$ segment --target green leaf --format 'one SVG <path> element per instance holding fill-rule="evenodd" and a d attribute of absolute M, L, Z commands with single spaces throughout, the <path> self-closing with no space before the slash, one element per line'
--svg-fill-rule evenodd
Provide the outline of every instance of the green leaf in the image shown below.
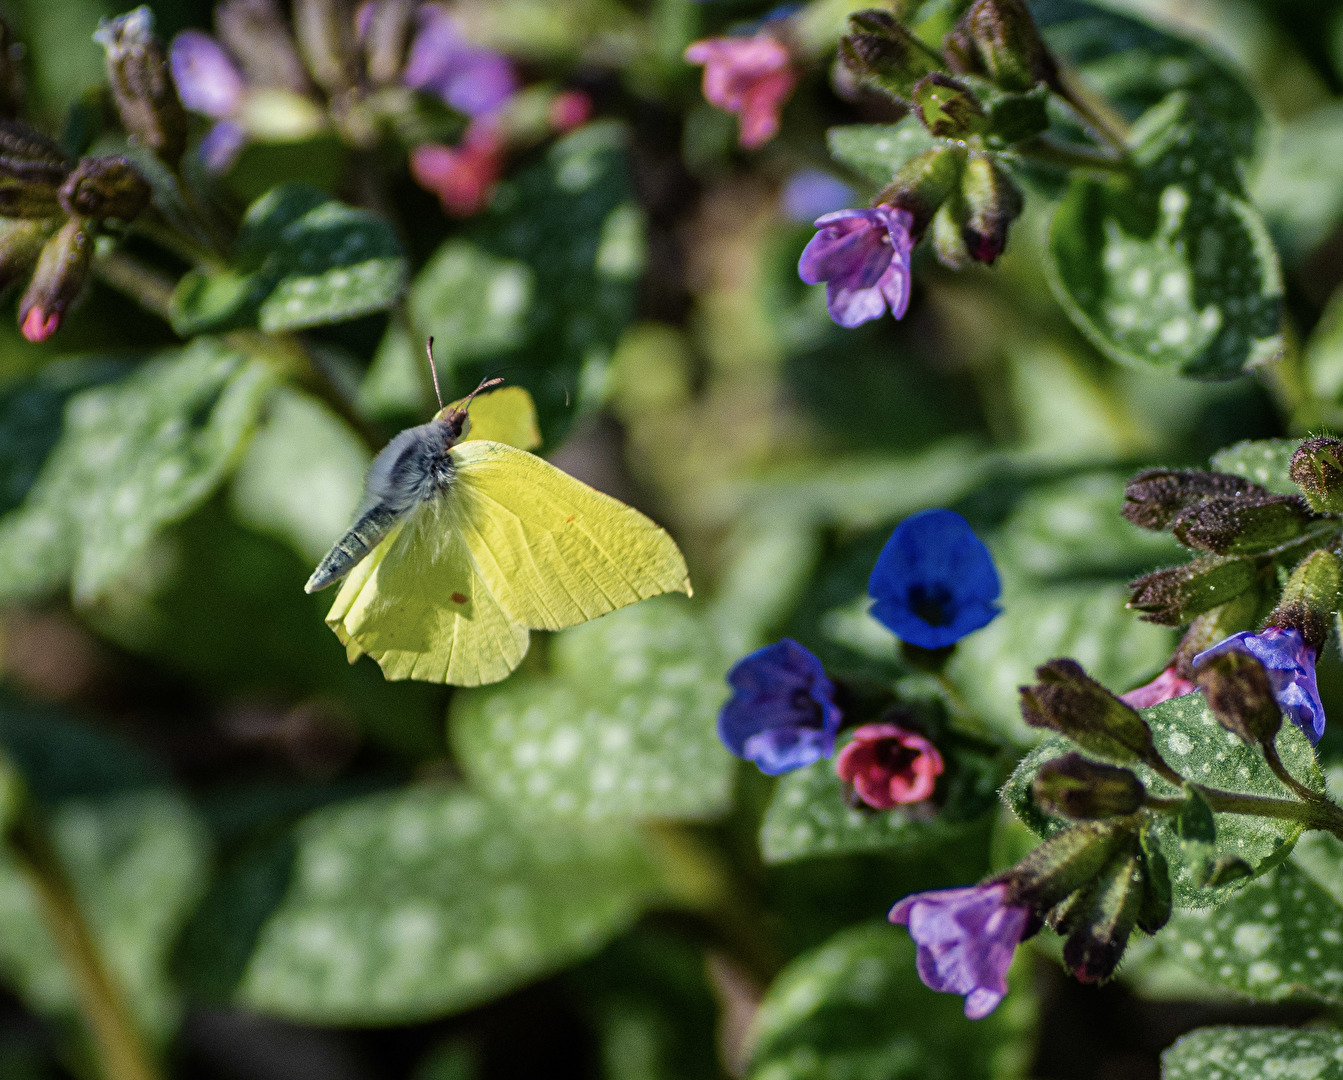
<path fill-rule="evenodd" d="M 827 143 L 834 158 L 879 185 L 889 184 L 897 171 L 910 160 L 926 150 L 946 142 L 931 135 L 915 116 L 911 115 L 893 125 L 850 125 L 831 128 L 827 133 Z"/>
<path fill-rule="evenodd" d="M 1243 440 L 1212 455 L 1211 463 L 1214 470 L 1241 476 L 1282 494 L 1299 495 L 1300 491 L 1289 476 L 1290 459 L 1300 445 L 1300 439 Z"/>
<path fill-rule="evenodd" d="M 941 782 L 944 801 L 936 808 L 927 803 L 881 811 L 849 806 L 833 760 L 823 760 L 785 775 L 778 782 L 763 821 L 760 838 L 762 857 L 766 863 L 782 863 L 802 858 L 904 848 L 944 842 L 964 834 L 967 823 L 993 806 L 1000 775 L 994 761 L 961 746 L 946 733 L 934 739 L 948 767 L 948 777 Z M 837 741 L 836 753 L 853 738 L 851 733 Z"/>
<path fill-rule="evenodd" d="M 1054 291 L 1070 317 L 1096 347 L 1118 362 L 1176 368 L 1191 377 L 1227 378 L 1275 356 L 1281 348 L 1282 283 L 1276 253 L 1261 218 L 1241 194 L 1236 172 L 1187 100 L 1178 95 L 1152 110 L 1134 130 L 1134 155 L 1144 168 L 1134 183 L 1076 178 L 1056 212 L 1050 234 L 1048 271 Z"/>
<path fill-rule="evenodd" d="M 119 383 L 77 394 L 66 406 L 64 431 L 22 507 L 0 521 L 0 595 L 14 598 L 44 595 L 71 577 L 74 596 L 81 603 L 95 599 L 129 570 L 158 529 L 187 515 L 210 496 L 237 461 L 274 383 L 268 367 L 206 339 L 150 362 Z"/>
<path fill-rule="evenodd" d="M 252 204 L 246 213 L 235 245 L 236 267 L 212 272 L 193 270 L 180 281 L 169 304 L 173 328 L 183 336 L 216 330 L 258 325 L 267 332 L 280 332 L 347 320 L 390 307 L 405 288 L 406 260 L 392 227 L 372 212 L 348 207 L 316 189 L 292 184 L 275 188 Z"/>
<path fill-rule="evenodd" d="M 947 670 L 971 708 L 1001 734 L 1026 746 L 1040 739 L 1040 731 L 1026 726 L 1019 716 L 1017 687 L 1033 681 L 1035 667 L 1056 656 L 1073 657 L 1096 679 L 1120 692 L 1147 680 L 1163 667 L 1174 648 L 1176 637 L 1170 630 L 1141 621 L 1123 607 L 1128 593 L 1124 586 L 1067 585 L 1041 586 L 1028 579 L 1013 579 L 1004 574 L 1003 612 L 987 626 L 959 642 Z"/>
<path fill-rule="evenodd" d="M 287 541 L 301 556 L 317 561 L 347 528 L 360 501 L 371 453 L 349 426 L 316 398 L 282 386 L 273 396 L 265 422 L 252 439 L 232 481 L 231 500 L 233 512 L 241 522 Z"/>
<path fill-rule="evenodd" d="M 308 1023 L 336 1024 L 407 1023 L 468 1008 L 588 955 L 632 923 L 643 905 L 659 891 L 658 873 L 635 833 L 615 828 L 563 831 L 519 823 L 512 811 L 457 788 L 420 787 L 356 800 L 319 810 L 292 832 L 292 866 L 282 899 L 260 928 L 234 997 L 238 1005 Z"/>
<path fill-rule="evenodd" d="M 944 1080 L 992 1075 L 993 1059 L 1009 1049 L 1021 1019 L 1012 1006 L 1029 1006 L 1029 998 L 1013 996 L 987 1020 L 966 1021 L 960 997 L 932 992 L 920 984 L 915 971 L 915 947 L 904 930 L 879 923 L 851 927 L 789 964 L 768 989 L 754 1020 L 749 1038 L 751 1053 L 747 1075 L 754 1080 Z"/>
<path fill-rule="evenodd" d="M 733 657 L 719 640 L 713 626 L 685 603 L 659 599 L 647 601 L 556 635 L 549 676 L 511 679 L 498 688 L 463 692 L 454 696 L 451 731 L 454 748 L 473 783 L 519 811 L 551 818 L 622 819 L 699 819 L 716 817 L 727 808 L 734 761 L 716 736 L 716 714 L 728 691 L 723 677 Z"/>
<path fill-rule="evenodd" d="M 1343 104 L 1332 100 L 1308 113 L 1273 127 L 1271 144 L 1252 183 L 1254 201 L 1266 218 L 1288 262 L 1300 260 L 1329 236 L 1343 217 L 1343 160 L 1335 150 L 1343 139 Z"/>
<path fill-rule="evenodd" d="M 1195 1031 L 1182 1037 L 1162 1055 L 1162 1080 L 1328 1080 L 1343 1080 L 1343 1034 L 1332 1030 L 1259 1027 L 1212 1027 Z"/>
<path fill-rule="evenodd" d="M 1220 727 L 1200 693 L 1173 699 L 1140 711 L 1151 728 L 1157 750 L 1168 763 L 1190 781 L 1223 791 L 1279 798 L 1294 797 L 1273 774 L 1259 752 Z M 1247 884 L 1245 879 L 1202 888 L 1198 885 L 1210 842 L 1212 858 L 1241 858 L 1260 876 L 1285 861 L 1304 828 L 1299 823 L 1250 815 L 1214 812 L 1215 840 L 1209 841 L 1206 821 L 1189 835 L 1198 845 L 1183 845 L 1174 819 L 1162 816 L 1153 831 L 1170 865 L 1174 902 L 1180 908 L 1207 908 L 1222 903 Z M 1029 786 L 1040 765 L 1076 747 L 1059 736 L 1051 736 L 1023 759 L 1004 788 L 1003 798 L 1020 820 L 1040 836 L 1050 835 L 1066 825 L 1065 819 L 1048 817 L 1033 801 Z M 1323 776 L 1308 740 L 1293 724 L 1284 724 L 1277 738 L 1278 753 L 1292 774 L 1315 790 L 1323 792 Z M 1134 767 L 1150 793 L 1161 798 L 1182 798 L 1182 792 L 1142 765 Z"/>

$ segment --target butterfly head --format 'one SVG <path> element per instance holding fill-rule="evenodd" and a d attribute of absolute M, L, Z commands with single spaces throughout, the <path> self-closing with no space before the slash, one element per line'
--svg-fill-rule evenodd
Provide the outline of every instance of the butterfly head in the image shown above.
<path fill-rule="evenodd" d="M 436 417 L 437 421 L 447 426 L 449 439 L 453 443 L 458 442 L 468 434 L 470 429 L 469 407 L 474 398 L 484 391 L 500 384 L 505 380 L 501 378 L 486 379 L 470 394 L 452 407 L 443 409 Z"/>

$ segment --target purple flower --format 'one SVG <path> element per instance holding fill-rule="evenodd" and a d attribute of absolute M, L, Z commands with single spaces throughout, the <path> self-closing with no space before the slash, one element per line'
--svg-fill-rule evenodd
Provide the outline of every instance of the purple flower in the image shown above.
<path fill-rule="evenodd" d="M 782 208 L 789 219 L 799 222 L 810 222 L 822 215 L 839 210 L 849 204 L 855 195 L 853 189 L 832 175 L 819 169 L 805 168 L 793 173 L 786 183 L 782 193 Z"/>
<path fill-rule="evenodd" d="M 832 755 L 841 715 L 833 700 L 834 689 L 819 660 L 801 644 L 787 638 L 751 653 L 737 662 L 726 678 L 734 692 L 719 714 L 718 727 L 720 738 L 733 754 L 755 762 L 765 774 L 776 775 L 800 768 Z"/>
<path fill-rule="evenodd" d="M 917 971 L 924 984 L 935 991 L 959 994 L 965 996 L 965 1015 L 972 1020 L 982 1019 L 994 1010 L 1008 992 L 1006 977 L 1015 949 L 1025 935 L 1032 914 L 1029 908 L 1007 903 L 1007 886 L 1001 882 L 922 893 L 904 898 L 890 910 L 890 922 L 907 926 L 917 948 Z"/>
<path fill-rule="evenodd" d="M 904 642 L 926 649 L 943 648 L 992 621 L 999 612 L 1000 582 L 989 551 L 961 515 L 947 509 L 932 509 L 910 516 L 897 526 L 881 552 L 869 580 L 869 594 L 876 601 L 870 613 Z"/>
<path fill-rule="evenodd" d="M 844 209 L 818 217 L 814 224 L 820 231 L 808 244 L 799 261 L 799 276 L 808 284 L 827 282 L 827 303 L 831 317 L 839 325 L 852 328 L 882 315 L 888 305 L 894 318 L 902 318 L 908 304 L 911 283 L 910 256 L 914 241 L 909 232 L 914 217 L 907 211 L 882 204 L 872 209 Z"/>
<path fill-rule="evenodd" d="M 493 112 L 518 89 L 518 81 L 511 62 L 500 54 L 467 41 L 450 15 L 436 4 L 423 4 L 419 10 L 419 25 L 402 78 L 405 85 L 433 93 L 459 112 L 473 118 Z"/>
<path fill-rule="evenodd" d="M 183 104 L 187 109 L 220 120 L 234 116 L 240 105 L 247 86 L 244 77 L 221 45 L 208 35 L 199 31 L 187 30 L 180 33 L 173 39 L 170 50 L 170 64 L 174 81 Z"/>
<path fill-rule="evenodd" d="M 1307 736 L 1313 744 L 1318 742 L 1324 731 L 1325 715 L 1318 691 L 1315 670 L 1316 654 L 1298 630 L 1269 626 L 1257 635 L 1248 631 L 1235 634 L 1195 656 L 1192 664 L 1197 669 L 1207 658 L 1231 651 L 1244 653 L 1258 659 L 1266 670 L 1279 706 Z"/>

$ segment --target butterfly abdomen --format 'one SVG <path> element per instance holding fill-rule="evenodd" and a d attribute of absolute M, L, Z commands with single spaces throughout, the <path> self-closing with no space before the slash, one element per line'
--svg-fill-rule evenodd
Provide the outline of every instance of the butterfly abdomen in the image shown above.
<path fill-rule="evenodd" d="M 384 538 L 404 515 L 380 503 L 362 514 L 351 527 L 333 546 L 315 570 L 304 587 L 306 592 L 313 593 L 339 581 Z"/>

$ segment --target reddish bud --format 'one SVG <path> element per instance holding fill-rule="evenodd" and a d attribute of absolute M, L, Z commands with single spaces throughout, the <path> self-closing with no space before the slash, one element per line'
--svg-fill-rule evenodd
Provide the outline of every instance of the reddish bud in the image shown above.
<path fill-rule="evenodd" d="M 855 731 L 853 739 L 839 753 L 835 768 L 842 781 L 851 785 L 864 803 L 878 810 L 889 809 L 897 805 L 920 802 L 932 796 L 937 777 L 944 771 L 943 759 L 933 744 L 923 737 L 888 723 L 876 723 L 862 726 Z"/>

